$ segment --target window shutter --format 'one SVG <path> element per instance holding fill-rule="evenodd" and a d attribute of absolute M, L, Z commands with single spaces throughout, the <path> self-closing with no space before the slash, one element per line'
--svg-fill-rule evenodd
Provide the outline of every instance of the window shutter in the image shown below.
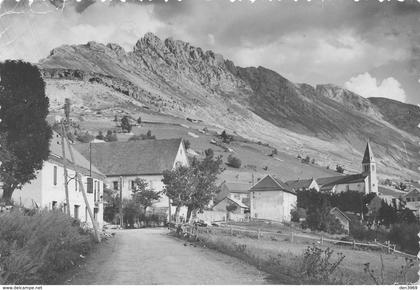
<path fill-rule="evenodd" d="M 93 193 L 93 179 L 89 177 L 87 179 L 87 193 Z"/>

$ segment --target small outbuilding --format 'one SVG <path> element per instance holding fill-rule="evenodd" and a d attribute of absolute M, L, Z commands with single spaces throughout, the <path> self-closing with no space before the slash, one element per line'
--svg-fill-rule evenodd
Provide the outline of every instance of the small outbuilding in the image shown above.
<path fill-rule="evenodd" d="M 350 229 L 350 223 L 351 219 L 337 207 L 335 207 L 330 210 L 330 214 L 334 216 L 338 219 L 342 226 L 349 235 Z"/>

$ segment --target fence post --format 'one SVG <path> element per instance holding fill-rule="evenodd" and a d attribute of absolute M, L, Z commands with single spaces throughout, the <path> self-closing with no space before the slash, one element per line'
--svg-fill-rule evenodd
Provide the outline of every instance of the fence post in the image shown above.
<path fill-rule="evenodd" d="M 294 233 L 292 230 L 291 235 L 291 241 L 293 244 L 294 240 Z"/>
<path fill-rule="evenodd" d="M 386 241 L 387 249 L 388 255 L 390 252 L 390 241 Z"/>
<path fill-rule="evenodd" d="M 353 248 L 354 250 L 356 246 L 355 241 L 354 239 L 353 241 Z"/>
<path fill-rule="evenodd" d="M 321 245 L 323 245 L 324 239 L 322 234 L 321 237 Z"/>

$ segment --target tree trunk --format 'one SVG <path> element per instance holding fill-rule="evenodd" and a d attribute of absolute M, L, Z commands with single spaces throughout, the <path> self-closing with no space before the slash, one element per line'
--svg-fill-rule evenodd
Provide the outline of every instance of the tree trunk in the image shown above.
<path fill-rule="evenodd" d="M 10 205 L 12 202 L 11 198 L 14 191 L 16 187 L 10 184 L 4 183 L 3 186 L 3 191 L 2 200 L 8 205 Z"/>
<path fill-rule="evenodd" d="M 189 223 L 191 216 L 191 214 L 193 209 L 190 205 L 189 207 L 188 205 L 187 212 L 186 222 Z"/>
<path fill-rule="evenodd" d="M 179 205 L 176 206 L 175 215 L 175 222 L 178 223 L 179 223 L 179 215 L 181 206 Z"/>
<path fill-rule="evenodd" d="M 194 209 L 193 211 L 192 209 L 192 218 L 191 216 L 192 221 L 195 221 L 197 219 L 197 215 L 198 209 Z"/>

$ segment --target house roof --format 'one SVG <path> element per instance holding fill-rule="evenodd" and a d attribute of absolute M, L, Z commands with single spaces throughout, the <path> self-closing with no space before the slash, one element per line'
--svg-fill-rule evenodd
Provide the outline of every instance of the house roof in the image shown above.
<path fill-rule="evenodd" d="M 294 194 L 295 194 L 294 190 L 284 183 L 281 180 L 270 175 L 268 175 L 262 179 L 251 188 L 250 191 L 274 191 L 279 190 Z"/>
<path fill-rule="evenodd" d="M 351 221 L 351 219 L 344 213 L 338 208 L 337 207 L 333 207 L 330 211 L 330 214 L 337 215 L 335 216 L 339 215 L 343 217 L 349 221 Z"/>
<path fill-rule="evenodd" d="M 169 170 L 173 169 L 176 157 L 182 141 L 181 137 L 176 139 L 154 140 L 143 140 L 123 142 L 91 143 L 91 150 L 92 162 L 107 176 L 145 175 L 160 174 L 165 170 Z M 78 144 L 76 146 L 85 157 L 89 158 L 89 144 Z"/>
<path fill-rule="evenodd" d="M 405 197 L 416 197 L 420 196 L 420 190 L 416 188 L 412 190 L 409 193 L 404 196 Z"/>
<path fill-rule="evenodd" d="M 394 188 L 389 187 L 379 186 L 378 188 L 379 196 L 390 196 L 394 198 L 398 198 L 403 196 L 407 194 L 407 192 L 401 191 Z"/>
<path fill-rule="evenodd" d="M 373 152 L 372 150 L 369 142 L 367 142 L 366 148 L 364 153 L 364 157 L 363 158 L 362 163 L 368 163 L 376 161 L 374 159 Z"/>
<path fill-rule="evenodd" d="M 249 183 L 227 183 L 226 181 L 225 186 L 228 188 L 229 192 L 234 193 L 248 193 L 249 190 L 251 186 Z"/>
<path fill-rule="evenodd" d="M 64 148 L 66 159 L 71 169 L 74 164 L 76 165 L 76 169 L 85 175 L 90 175 L 90 168 L 91 168 L 93 176 L 101 179 L 105 178 L 105 175 L 93 165 L 91 165 L 89 161 L 76 149 L 74 145 L 70 145 L 73 150 L 74 163 L 71 162 L 71 157 L 69 149 L 69 145 L 65 141 Z M 61 135 L 54 131 L 52 137 L 50 141 L 50 151 L 49 160 L 56 163 L 63 164 L 63 155 Z"/>
<path fill-rule="evenodd" d="M 233 198 L 227 197 L 226 197 L 224 198 L 215 205 L 215 206 L 221 202 L 226 199 L 238 205 L 239 207 L 243 208 L 247 208 L 249 207 L 240 201 Z"/>
<path fill-rule="evenodd" d="M 287 185 L 291 188 L 295 190 L 298 190 L 302 188 L 309 188 L 310 186 L 314 180 L 313 178 L 311 179 L 293 180 L 286 181 L 285 184 Z"/>

